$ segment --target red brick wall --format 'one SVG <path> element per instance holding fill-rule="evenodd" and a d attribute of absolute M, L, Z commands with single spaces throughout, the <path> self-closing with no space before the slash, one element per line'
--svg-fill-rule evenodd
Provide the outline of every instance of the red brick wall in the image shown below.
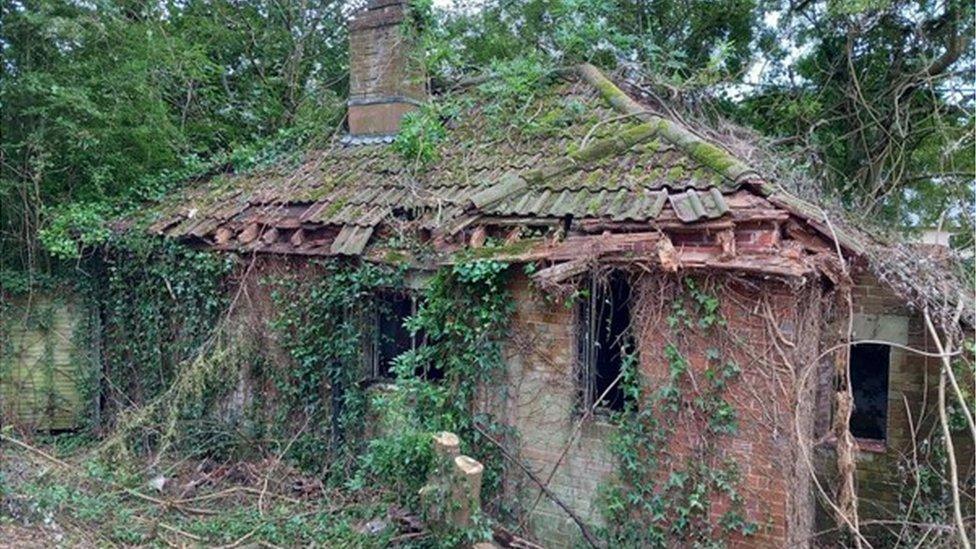
<path fill-rule="evenodd" d="M 745 500 L 748 518 L 761 526 L 760 533 L 747 539 L 732 539 L 734 546 L 784 546 L 810 534 L 812 511 L 806 466 L 802 467 L 793 442 L 796 429 L 812 436 L 813 383 L 800 390 L 794 372 L 809 367 L 818 339 L 819 314 L 810 315 L 810 306 L 820 306 L 816 290 L 789 290 L 778 284 L 755 280 L 740 284 L 717 276 L 722 313 L 728 321 L 727 332 L 735 344 L 725 351 L 742 367 L 741 377 L 729 387 L 724 397 L 735 407 L 739 420 L 738 432 L 715 439 L 716 452 L 710 455 L 718 468 L 725 459 L 737 462 L 741 476 L 739 492 Z M 509 346 L 510 379 L 509 420 L 519 431 L 522 456 L 544 480 L 566 451 L 549 487 L 588 521 L 596 525 L 603 521 L 596 504 L 598 487 L 615 472 L 616 462 L 606 444 L 614 427 L 595 418 L 583 423 L 578 437 L 567 444 L 578 421 L 577 402 L 575 309 L 560 302 L 546 302 L 522 278 L 512 286 L 519 304 Z M 633 304 L 642 320 L 636 324 L 642 372 L 652 385 L 667 375 L 667 362 L 663 355 L 664 344 L 675 338 L 666 323 L 669 303 L 646 299 Z M 550 544 L 563 547 L 576 541 L 577 529 L 560 510 L 544 499 L 533 509 L 537 491 L 524 484 L 522 503 L 537 536 Z M 683 413 L 674 419 L 677 433 L 667 451 L 669 467 L 681 467 L 685 460 L 699 458 L 693 451 L 706 431 L 702 418 Z M 705 350 L 714 343 L 695 329 L 683 329 L 679 338 L 691 365 L 692 377 L 704 381 Z M 713 496 L 712 523 L 726 510 L 721 497 Z M 676 279 L 649 275 L 637 284 L 676 283 Z M 783 340 L 777 350 L 768 318 L 774 318 Z M 795 424 L 798 391 L 804 395 L 799 424 Z M 681 388 L 691 395 L 695 390 L 688 377 Z M 645 295 L 655 296 L 656 287 Z M 784 355 L 793 365 L 784 365 Z"/>

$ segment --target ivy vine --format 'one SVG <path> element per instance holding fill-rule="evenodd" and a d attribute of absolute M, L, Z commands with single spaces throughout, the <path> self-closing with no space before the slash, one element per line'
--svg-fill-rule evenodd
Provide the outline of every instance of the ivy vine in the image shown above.
<path fill-rule="evenodd" d="M 307 469 L 333 473 L 334 478 L 345 479 L 351 470 L 356 452 L 355 442 L 362 436 L 366 400 L 360 381 L 364 378 L 363 346 L 374 330 L 371 320 L 376 304 L 374 298 L 380 288 L 399 288 L 402 284 L 402 270 L 366 262 L 354 264 L 336 260 L 314 261 L 308 266 L 312 274 L 273 281 L 274 288 L 272 296 L 276 306 L 276 315 L 270 326 L 280 337 L 280 342 L 293 360 L 293 367 L 283 368 L 279 365 L 268 368 L 270 378 L 281 400 L 276 406 L 274 426 L 293 425 L 296 415 L 302 416 L 305 427 L 290 446 L 288 457 Z"/>
<path fill-rule="evenodd" d="M 718 464 L 718 443 L 722 437 L 736 434 L 738 429 L 737 411 L 724 397 L 725 390 L 738 378 L 741 370 L 734 360 L 724 357 L 718 348 L 708 348 L 705 353 L 708 363 L 703 384 L 694 395 L 685 390 L 691 366 L 679 342 L 673 341 L 665 346 L 664 354 L 668 367 L 668 378 L 657 386 L 651 386 L 638 370 L 638 356 L 627 352 L 622 367 L 622 385 L 627 397 L 625 407 L 614 419 L 618 427 L 611 441 L 611 448 L 619 462 L 619 476 L 603 487 L 601 503 L 607 522 L 604 534 L 613 543 L 625 546 L 668 546 L 676 543 L 707 547 L 721 547 L 726 536 L 734 531 L 747 536 L 757 532 L 758 526 L 746 518 L 743 498 L 737 490 L 741 476 L 734 462 L 727 459 Z M 692 278 L 681 281 L 682 292 L 672 304 L 666 324 L 674 331 L 695 327 L 707 334 L 724 325 L 717 297 L 699 288 Z M 691 452 L 674 455 L 669 451 L 675 442 L 677 416 L 690 411 L 703 421 L 706 432 Z M 710 519 L 711 506 L 717 494 L 730 503 L 715 527 Z"/>

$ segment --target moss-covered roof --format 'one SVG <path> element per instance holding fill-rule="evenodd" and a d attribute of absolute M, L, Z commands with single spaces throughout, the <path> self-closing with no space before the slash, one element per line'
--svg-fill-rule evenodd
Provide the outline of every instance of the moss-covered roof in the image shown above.
<path fill-rule="evenodd" d="M 356 253 L 370 241 L 371 229 L 404 218 L 433 231 L 469 216 L 595 219 L 638 222 L 652 220 L 668 210 L 685 223 L 721 218 L 730 210 L 724 197 L 739 190 L 752 174 L 738 159 L 716 145 L 700 139 L 679 124 L 657 116 L 637 116 L 644 110 L 588 64 L 574 73 L 555 78 L 515 112 L 506 112 L 501 103 L 476 85 L 436 101 L 450 101 L 454 112 L 444 123 L 446 136 L 436 145 L 434 159 L 421 167 L 404 158 L 387 139 L 355 139 L 339 135 L 324 149 L 311 151 L 299 165 L 245 176 L 224 176 L 187 190 L 159 208 L 153 230 L 177 238 L 194 237 L 225 247 L 266 244 L 269 250 L 311 253 Z M 339 235 L 356 235 L 334 246 L 327 242 Z M 255 238 L 254 225 L 260 227 L 261 241 Z M 266 234 L 268 228 L 278 229 L 273 235 Z M 520 124 L 509 123 L 517 114 Z"/>

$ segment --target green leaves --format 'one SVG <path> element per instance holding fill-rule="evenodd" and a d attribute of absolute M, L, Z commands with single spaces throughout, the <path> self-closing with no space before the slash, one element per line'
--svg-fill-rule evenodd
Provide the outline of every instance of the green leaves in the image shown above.
<path fill-rule="evenodd" d="M 421 169 L 439 157 L 437 146 L 446 136 L 446 131 L 440 120 L 439 110 L 428 105 L 421 109 L 407 113 L 402 120 L 400 130 L 393 144 L 394 149 L 404 158 L 408 165 Z"/>
<path fill-rule="evenodd" d="M 735 361 L 725 356 L 721 347 L 702 347 L 701 338 L 720 341 L 722 336 L 715 328 L 724 326 L 719 298 L 699 281 L 687 277 L 677 281 L 667 322 L 670 332 L 654 334 L 666 340 L 660 355 L 667 366 L 668 377 L 650 384 L 637 368 L 636 355 L 628 353 L 624 361 L 622 382 L 624 392 L 632 396 L 623 412 L 614 418 L 617 428 L 611 440 L 611 450 L 618 460 L 620 476 L 602 489 L 602 511 L 607 520 L 605 535 L 613 544 L 623 546 L 654 546 L 689 545 L 706 547 L 721 546 L 724 537 L 735 531 L 748 536 L 756 532 L 757 526 L 746 519 L 742 496 L 738 493 L 739 473 L 734 462 L 722 459 L 720 440 L 738 431 L 738 411 L 724 395 L 741 371 Z M 725 498 L 731 505 L 720 521 L 721 531 L 716 529 L 709 515 L 714 497 Z M 695 440 L 686 448 L 682 446 L 684 440 Z"/>
<path fill-rule="evenodd" d="M 362 388 L 364 343 L 371 340 L 375 333 L 373 319 L 375 294 L 380 288 L 394 289 L 402 286 L 402 272 L 390 267 L 366 262 L 355 264 L 334 259 L 311 262 L 306 273 L 265 281 L 272 285 L 276 310 L 270 326 L 278 335 L 281 344 L 293 360 L 294 368 L 273 367 L 267 373 L 283 400 L 276 405 L 277 428 L 288 427 L 297 413 L 308 419 L 307 437 L 293 447 L 289 457 L 308 470 L 331 473 L 334 478 L 344 481 L 354 465 L 357 445 L 361 444 L 366 401 Z"/>
<path fill-rule="evenodd" d="M 241 4 L 224 1 L 128 6 L 112 1 L 85 5 L 64 0 L 28 0 L 1 5 L 0 43 L 4 45 L 4 62 L 0 72 L 0 155 L 0 190 L 3 262 L 6 266 L 37 267 L 38 241 L 56 258 L 77 258 L 82 247 L 104 241 L 107 228 L 97 218 L 138 208 L 143 200 L 162 198 L 175 182 L 231 164 L 236 170 L 262 163 L 262 155 L 248 150 L 253 144 L 292 132 L 289 149 L 334 128 L 342 116 L 344 87 L 338 76 L 345 75 L 345 16 L 338 3 L 328 0 L 283 5 L 256 0 Z M 243 150 L 228 162 L 220 156 L 231 150 Z"/>
<path fill-rule="evenodd" d="M 74 203 L 52 215 L 49 224 L 40 230 L 38 236 L 45 249 L 54 256 L 63 259 L 78 259 L 85 248 L 104 243 L 111 236 L 111 232 L 107 226 L 107 216 L 110 210 L 104 203 L 82 203 Z"/>

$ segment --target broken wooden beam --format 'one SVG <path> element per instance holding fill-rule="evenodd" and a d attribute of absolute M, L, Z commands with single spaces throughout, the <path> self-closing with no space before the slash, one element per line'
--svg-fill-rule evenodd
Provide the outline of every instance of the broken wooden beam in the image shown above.
<path fill-rule="evenodd" d="M 578 259 L 555 265 L 541 270 L 533 274 L 531 278 L 541 285 L 545 286 L 558 285 L 572 278 L 589 270 L 591 262 L 586 259 Z"/>

